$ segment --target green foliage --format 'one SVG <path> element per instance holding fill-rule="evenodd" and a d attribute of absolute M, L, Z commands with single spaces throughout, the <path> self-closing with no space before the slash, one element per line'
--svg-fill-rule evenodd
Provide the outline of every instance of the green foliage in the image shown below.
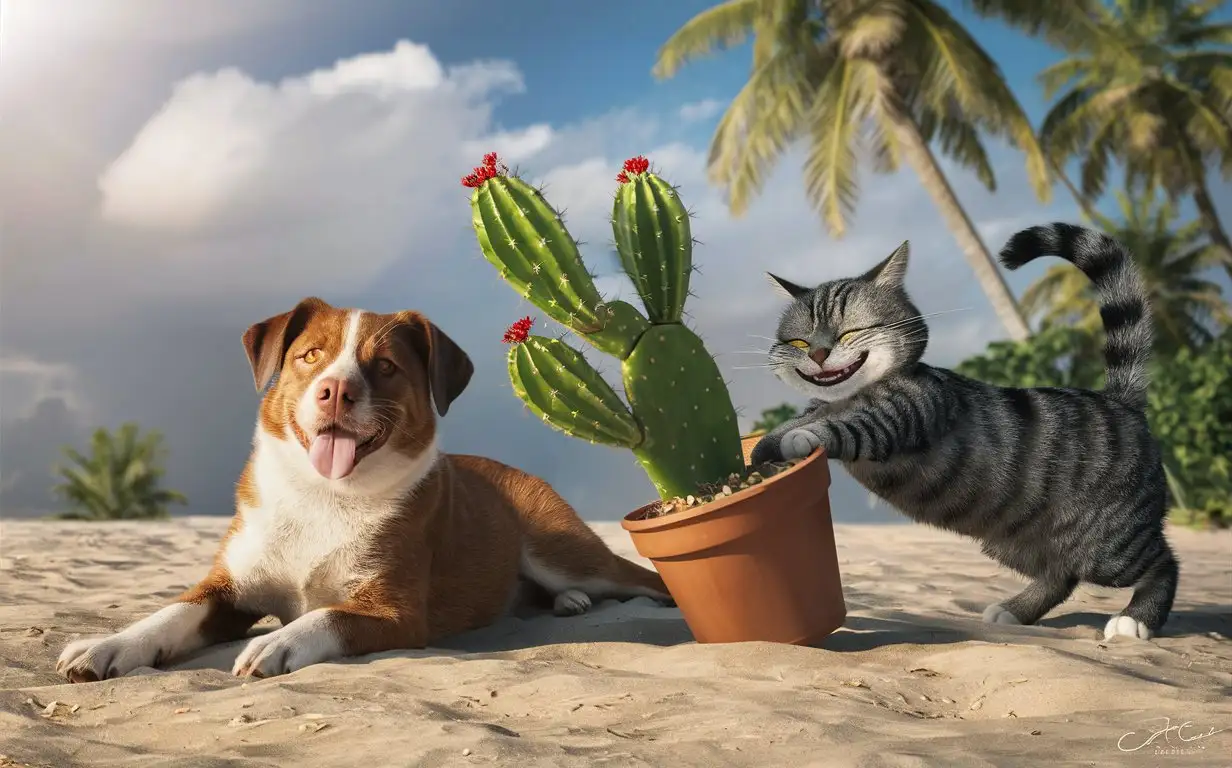
<path fill-rule="evenodd" d="M 52 490 L 67 502 L 72 511 L 55 516 L 61 519 L 97 520 L 134 519 L 163 519 L 169 516 L 167 506 L 172 503 L 187 504 L 187 499 L 178 492 L 161 488 L 165 453 L 162 434 L 152 430 L 140 436 L 137 424 L 125 423 L 114 434 L 102 427 L 92 435 L 90 456 L 84 455 L 69 445 L 62 449 L 72 465 L 57 467 L 57 472 L 64 480 Z"/>
<path fill-rule="evenodd" d="M 1100 350 L 1103 335 L 1076 328 L 1054 326 L 1045 328 L 1025 342 L 1000 341 L 991 343 L 985 353 L 973 357 L 959 364 L 955 369 L 960 374 L 998 386 L 1013 387 L 1071 387 L 1091 389 L 1103 388 L 1104 366 Z"/>
<path fill-rule="evenodd" d="M 1232 526 L 1232 329 L 1225 329 L 1215 341 L 1198 348 L 1179 348 L 1172 357 L 1157 358 L 1152 366 L 1147 415 L 1153 433 L 1161 446 L 1173 496 L 1173 519 L 1182 524 L 1223 527 Z M 995 342 L 983 353 L 956 366 L 958 373 L 1001 386 L 1060 386 L 1099 389 L 1103 387 L 1103 363 L 1099 353 L 1103 333 L 1071 328 L 1051 327 L 1024 342 Z"/>
<path fill-rule="evenodd" d="M 1148 412 L 1153 432 L 1164 448 L 1167 464 L 1181 490 L 1174 516 L 1179 522 L 1224 527 L 1232 525 L 1232 329 L 1226 329 L 1216 340 L 1198 350 L 1181 348 L 1172 359 L 1155 367 L 1148 395 Z"/>
<path fill-rule="evenodd" d="M 464 183 L 475 188 L 472 198 L 473 222 L 483 254 L 517 292 L 599 350 L 619 358 L 628 407 L 581 354 L 560 340 L 528 335 L 530 318 L 510 328 L 509 373 L 515 394 L 546 423 L 572 436 L 632 450 L 664 500 L 697 493 L 699 487 L 744 470 L 735 411 L 721 373 L 699 337 L 680 322 L 693 265 L 689 217 L 674 188 L 649 170 L 645 157 L 628 160 L 620 176 L 611 222 L 621 262 L 645 306 L 649 319 L 625 302 L 603 302 L 560 215 L 538 191 L 507 171 L 491 153 Z"/>
<path fill-rule="evenodd" d="M 782 403 L 776 406 L 761 411 L 760 417 L 752 426 L 753 432 L 768 432 L 782 424 L 800 415 L 800 411 L 793 405 L 789 403 Z"/>

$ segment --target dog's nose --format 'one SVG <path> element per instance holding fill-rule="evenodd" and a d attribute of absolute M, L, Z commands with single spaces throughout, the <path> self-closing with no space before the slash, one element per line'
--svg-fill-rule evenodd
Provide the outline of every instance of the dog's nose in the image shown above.
<path fill-rule="evenodd" d="M 359 388 L 356 384 L 343 378 L 330 377 L 324 379 L 319 382 L 316 394 L 317 403 L 320 410 L 337 415 L 345 413 L 354 407 Z"/>
<path fill-rule="evenodd" d="M 819 365 L 823 365 L 831 351 L 830 349 L 819 347 L 810 352 L 810 358 Z"/>

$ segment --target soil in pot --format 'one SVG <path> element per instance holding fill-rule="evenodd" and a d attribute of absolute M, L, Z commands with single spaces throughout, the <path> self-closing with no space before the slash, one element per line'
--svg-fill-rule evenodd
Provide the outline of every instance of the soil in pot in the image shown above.
<path fill-rule="evenodd" d="M 639 553 L 651 560 L 669 588 L 695 638 L 702 643 L 753 641 L 814 644 L 841 626 L 846 617 L 833 534 L 828 495 L 830 477 L 825 453 L 820 451 L 749 487 L 682 510 L 647 516 L 663 503 L 657 501 L 627 515 L 622 521 Z"/>

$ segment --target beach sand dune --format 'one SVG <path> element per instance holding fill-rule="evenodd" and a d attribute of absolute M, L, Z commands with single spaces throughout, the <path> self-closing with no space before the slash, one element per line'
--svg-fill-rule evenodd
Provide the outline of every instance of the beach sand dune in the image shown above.
<path fill-rule="evenodd" d="M 641 600 L 604 603 L 585 616 L 512 618 L 425 651 L 391 653 L 311 667 L 285 677 L 244 682 L 227 671 L 242 643 L 211 649 L 167 671 L 142 669 L 123 679 L 69 686 L 52 669 L 61 647 L 77 635 L 113 631 L 159 607 L 202 574 L 228 521 L 221 518 L 182 518 L 167 523 L 2 522 L 0 530 L 0 766 L 294 766 L 298 768 L 501 765 L 531 766 L 946 766 L 1232 766 L 1232 533 L 1169 532 L 1183 564 L 1180 593 L 1166 634 L 1152 642 L 1101 639 L 1105 617 L 1125 605 L 1129 592 L 1085 587 L 1038 627 L 987 626 L 977 621 L 983 606 L 1018 590 L 1023 582 L 982 556 L 973 542 L 917 526 L 835 526 L 850 619 L 821 649 L 755 643 L 718 646 L 695 645 L 678 611 Z M 617 523 L 594 526 L 620 554 L 638 559 Z"/>

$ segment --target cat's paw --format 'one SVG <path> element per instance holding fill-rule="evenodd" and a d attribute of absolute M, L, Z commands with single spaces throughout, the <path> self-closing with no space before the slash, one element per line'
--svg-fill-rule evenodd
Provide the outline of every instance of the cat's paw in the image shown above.
<path fill-rule="evenodd" d="M 1150 640 L 1154 635 L 1153 631 L 1144 623 L 1126 615 L 1118 615 L 1110 618 L 1104 629 L 1104 639 L 1109 640 L 1117 635 L 1145 640 Z"/>
<path fill-rule="evenodd" d="M 579 615 L 588 611 L 592 606 L 592 601 L 586 593 L 575 589 L 570 589 L 557 594 L 554 601 L 554 613 L 559 616 L 566 616 Z"/>
<path fill-rule="evenodd" d="M 789 431 L 781 438 L 780 451 L 785 460 L 801 459 L 808 456 L 815 450 L 821 446 L 821 439 L 812 431 L 802 428 Z"/>
<path fill-rule="evenodd" d="M 982 619 L 985 623 L 1011 625 L 1021 625 L 1022 622 L 1013 614 L 1001 604 L 990 604 L 983 612 Z"/>

